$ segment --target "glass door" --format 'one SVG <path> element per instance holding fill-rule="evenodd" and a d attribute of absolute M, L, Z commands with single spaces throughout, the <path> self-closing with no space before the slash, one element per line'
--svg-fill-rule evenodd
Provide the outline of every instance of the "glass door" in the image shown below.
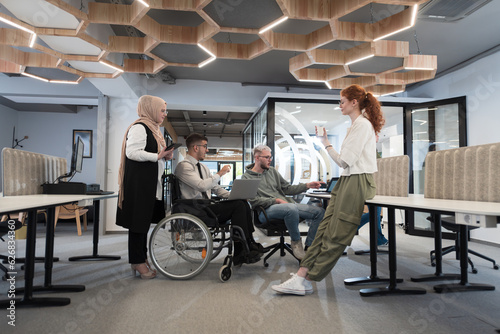
<path fill-rule="evenodd" d="M 425 158 L 428 152 L 457 148 L 467 145 L 466 138 L 466 115 L 465 106 L 466 101 L 465 97 L 436 101 L 428 103 L 408 106 L 406 110 L 407 123 L 407 127 L 411 140 L 407 149 L 410 157 L 411 165 L 410 193 L 424 195 L 425 168 Z M 408 234 L 433 236 L 433 226 L 427 218 L 430 214 L 415 212 L 414 215 L 409 215 Z"/>

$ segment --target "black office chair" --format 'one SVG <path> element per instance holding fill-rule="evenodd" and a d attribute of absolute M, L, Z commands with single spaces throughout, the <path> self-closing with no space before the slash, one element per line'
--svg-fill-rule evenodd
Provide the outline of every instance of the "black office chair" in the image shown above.
<path fill-rule="evenodd" d="M 301 261 L 295 257 L 291 248 L 290 244 L 285 243 L 285 234 L 287 230 L 284 220 L 278 219 L 269 219 L 264 208 L 260 206 L 256 206 L 258 207 L 253 208 L 254 218 L 254 225 L 258 228 L 267 230 L 273 234 L 277 233 L 280 238 L 279 242 L 264 248 L 264 253 L 271 252 L 265 256 L 263 262 L 265 267 L 268 267 L 270 265 L 266 262 L 271 256 L 279 250 L 280 252 L 280 256 L 282 257 L 286 255 L 285 251 L 286 251 L 299 261 Z M 262 211 L 266 220 L 267 221 L 263 223 L 259 221 L 259 216 Z"/>
<path fill-rule="evenodd" d="M 442 228 L 443 227 L 450 231 L 455 232 L 455 244 L 451 246 L 445 247 L 442 250 L 442 254 L 443 256 L 454 251 L 455 251 L 457 260 L 460 260 L 460 236 L 459 225 L 456 224 L 454 217 L 445 217 L 441 219 Z M 493 263 L 493 268 L 497 270 L 500 268 L 493 259 L 488 257 L 473 250 L 468 249 L 468 253 L 472 254 L 476 256 L 484 259 Z M 436 266 L 435 259 L 435 250 L 432 250 L 430 253 L 431 266 Z M 478 272 L 469 256 L 468 258 L 468 262 L 471 267 L 472 273 L 476 274 Z M 478 226 L 468 226 L 468 231 L 478 228 Z M 432 218 L 431 216 L 426 219 L 432 222 Z M 468 239 L 470 239 L 470 235 L 468 235 Z"/>
<path fill-rule="evenodd" d="M 20 221 L 16 220 L 6 220 L 0 222 L 0 240 L 5 241 L 2 237 L 8 234 L 10 230 L 11 231 L 14 231 L 19 229 L 22 227 L 22 223 Z M 0 262 L 0 270 L 1 270 L 5 273 L 2 277 L 3 281 L 9 279 L 9 275 L 8 274 L 9 270 Z M 8 263 L 9 257 L 5 255 L 1 254 L 0 253 L 0 258 L 4 263 Z M 14 229 L 10 228 L 9 223 L 9 221 L 13 222 Z"/>

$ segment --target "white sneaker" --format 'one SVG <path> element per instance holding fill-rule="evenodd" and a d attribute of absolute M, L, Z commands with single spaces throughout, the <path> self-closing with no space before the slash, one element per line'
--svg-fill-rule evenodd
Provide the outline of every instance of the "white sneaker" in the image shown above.
<path fill-rule="evenodd" d="M 303 283 L 305 290 L 305 294 L 311 294 L 313 293 L 313 289 L 311 281 L 310 281 L 306 279 L 304 279 Z"/>
<path fill-rule="evenodd" d="M 302 241 L 302 239 L 297 240 L 299 241 L 291 241 L 291 247 L 293 254 L 297 259 L 302 260 L 305 256 L 305 252 L 303 248 Z"/>
<path fill-rule="evenodd" d="M 304 277 L 301 277 L 296 274 L 291 274 L 292 278 L 289 279 L 283 283 L 279 285 L 273 285 L 271 288 L 276 291 L 281 293 L 288 294 L 302 295 L 303 297 L 307 293 L 312 293 L 312 286 L 310 282 L 308 282 L 309 286 L 306 287 L 304 282 L 306 281 Z"/>

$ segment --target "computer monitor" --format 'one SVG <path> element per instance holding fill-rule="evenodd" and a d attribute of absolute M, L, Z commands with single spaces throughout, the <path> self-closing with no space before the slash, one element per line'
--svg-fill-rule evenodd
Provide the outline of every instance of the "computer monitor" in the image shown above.
<path fill-rule="evenodd" d="M 72 157 L 71 162 L 71 174 L 73 174 L 76 172 L 81 173 L 82 169 L 83 162 L 84 144 L 82 139 L 78 136 L 76 142 L 73 147 Z"/>
<path fill-rule="evenodd" d="M 73 146 L 72 151 L 70 167 L 70 171 L 67 173 L 58 177 L 53 183 L 57 183 L 61 180 L 69 177 L 70 179 L 74 176 L 76 172 L 80 173 L 82 170 L 83 160 L 84 148 L 84 144 L 82 139 L 78 135 L 76 142 Z"/>

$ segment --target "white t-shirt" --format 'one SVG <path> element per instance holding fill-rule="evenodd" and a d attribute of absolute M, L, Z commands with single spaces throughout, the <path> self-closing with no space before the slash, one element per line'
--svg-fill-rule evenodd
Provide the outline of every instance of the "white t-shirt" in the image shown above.
<path fill-rule="evenodd" d="M 354 174 L 361 174 L 366 173 L 371 174 L 377 172 L 376 153 L 376 141 L 375 132 L 371 123 L 364 115 L 359 115 L 348 130 L 341 147 L 340 154 L 330 146 L 327 150 L 332 159 L 336 162 L 339 167 L 344 168 L 342 175 L 348 176 Z"/>

